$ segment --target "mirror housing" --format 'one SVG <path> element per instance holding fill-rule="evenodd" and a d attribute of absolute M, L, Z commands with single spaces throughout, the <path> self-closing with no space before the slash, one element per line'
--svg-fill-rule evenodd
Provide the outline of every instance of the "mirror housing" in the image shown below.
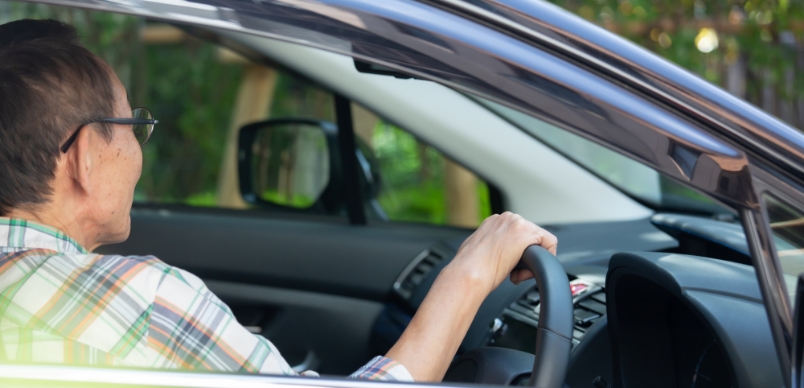
<path fill-rule="evenodd" d="M 317 214 L 332 214 L 340 212 L 343 207 L 343 174 L 341 170 L 340 155 L 337 139 L 337 127 L 332 123 L 324 121 L 291 118 L 261 121 L 244 126 L 239 133 L 238 168 L 241 195 L 246 202 L 263 208 Z"/>

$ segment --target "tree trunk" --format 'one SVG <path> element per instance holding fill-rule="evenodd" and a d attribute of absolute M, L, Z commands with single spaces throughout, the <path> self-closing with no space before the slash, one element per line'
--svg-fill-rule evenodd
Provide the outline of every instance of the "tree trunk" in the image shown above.
<path fill-rule="evenodd" d="M 218 179 L 217 200 L 219 206 L 231 208 L 244 208 L 248 206 L 243 200 L 239 189 L 238 166 L 237 156 L 238 150 L 238 135 L 240 127 L 248 123 L 266 119 L 269 113 L 277 77 L 276 70 L 259 65 L 251 64 L 244 66 L 244 73 L 235 102 L 231 124 L 228 132 L 226 145 Z"/>
<path fill-rule="evenodd" d="M 461 166 L 450 160 L 445 158 L 445 177 L 446 189 L 445 198 L 447 206 L 447 220 L 450 225 L 466 227 L 477 227 L 479 222 L 479 215 L 477 179 L 473 173 L 465 169 Z"/>
<path fill-rule="evenodd" d="M 796 113 L 797 119 L 794 126 L 800 129 L 804 129 L 804 100 L 801 96 L 801 92 L 797 91 L 795 94 Z M 804 49 L 801 48 L 801 46 L 796 46 L 796 58 L 795 62 L 796 70 L 800 75 L 804 70 Z"/>
<path fill-rule="evenodd" d="M 793 88 L 795 81 L 795 75 L 792 68 L 788 68 L 784 70 L 782 88 L 783 94 L 780 96 L 778 104 L 779 113 L 779 118 L 791 125 L 795 125 L 795 114 L 793 106 L 793 101 L 792 97 L 794 92 Z"/>
<path fill-rule="evenodd" d="M 742 55 L 738 55 L 737 59 L 727 65 L 726 76 L 726 90 L 738 97 L 746 99 L 746 70 L 745 59 Z"/>
<path fill-rule="evenodd" d="M 353 126 L 356 137 L 363 141 L 371 148 L 373 148 L 372 139 L 377 122 L 380 120 L 376 115 L 360 105 L 355 103 L 352 103 Z"/>
<path fill-rule="evenodd" d="M 776 108 L 777 93 L 774 87 L 772 77 L 772 71 L 768 68 L 766 68 L 761 71 L 760 77 L 761 83 L 761 108 L 768 113 L 772 115 L 777 115 Z"/>

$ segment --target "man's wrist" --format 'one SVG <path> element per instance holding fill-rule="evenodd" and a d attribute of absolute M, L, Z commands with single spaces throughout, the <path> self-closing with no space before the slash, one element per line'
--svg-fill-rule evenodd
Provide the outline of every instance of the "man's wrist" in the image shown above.
<path fill-rule="evenodd" d="M 469 299 L 474 299 L 482 302 L 493 289 L 493 278 L 482 269 L 464 261 L 458 262 L 454 261 L 443 268 L 436 281 L 444 282 L 447 288 L 462 295 L 464 300 Z"/>

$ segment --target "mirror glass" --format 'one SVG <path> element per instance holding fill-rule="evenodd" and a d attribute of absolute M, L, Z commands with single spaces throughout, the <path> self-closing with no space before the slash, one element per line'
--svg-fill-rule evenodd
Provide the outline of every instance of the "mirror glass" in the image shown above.
<path fill-rule="evenodd" d="M 326 187 L 329 181 L 330 160 L 326 136 L 322 129 L 315 124 L 301 123 L 271 123 L 257 132 L 252 145 L 252 180 L 255 194 L 265 201 L 296 208 L 308 208 L 315 203 Z"/>

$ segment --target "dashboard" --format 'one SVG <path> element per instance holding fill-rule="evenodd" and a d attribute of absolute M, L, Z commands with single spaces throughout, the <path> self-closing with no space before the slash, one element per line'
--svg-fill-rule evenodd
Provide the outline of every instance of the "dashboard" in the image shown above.
<path fill-rule="evenodd" d="M 620 361 L 620 375 L 616 377 L 612 360 L 614 351 L 610 344 L 611 329 L 606 318 L 607 294 L 604 287 L 577 278 L 570 281 L 574 310 L 573 346 L 578 349 L 573 355 L 568 376 L 569 386 L 592 386 L 593 380 L 605 383 L 622 382 L 616 386 L 661 386 L 660 381 L 671 387 L 733 387 L 735 379 L 733 368 L 721 341 L 703 319 L 680 299 L 650 280 L 633 275 L 618 280 L 619 294 L 614 296 L 618 298 L 621 314 L 618 328 Z M 489 328 L 490 335 L 486 345 L 517 350 L 535 354 L 536 332 L 539 316 L 539 294 L 535 286 L 513 302 Z M 525 381 L 524 376 L 514 376 L 514 381 Z M 585 346 L 580 348 L 582 340 Z"/>
<path fill-rule="evenodd" d="M 673 231 L 673 239 L 663 240 L 655 235 L 656 229 L 643 230 L 640 236 L 652 236 L 655 250 L 638 252 L 618 253 L 603 249 L 574 252 L 563 245 L 559 258 L 566 270 L 573 298 L 574 316 L 573 345 L 566 383 L 570 387 L 782 387 L 783 381 L 754 269 L 744 263 L 745 253 L 721 246 L 713 246 L 707 251 L 718 258 L 694 256 L 684 252 L 683 246 L 694 246 L 699 254 L 706 244 L 689 243 L 693 237 L 676 227 Z M 484 303 L 458 353 L 490 347 L 534 354 L 541 296 L 533 283 L 516 286 L 506 282 Z M 394 297 L 377 320 L 372 337 L 376 352 L 393 344 L 412 316 L 438 272 L 455 255 L 449 244 L 436 244 L 416 257 L 394 284 Z M 527 370 L 512 373 L 504 383 L 518 385 L 527 381 Z M 562 238 L 560 231 L 554 231 L 562 244 L 573 238 Z M 710 245 L 713 240 L 708 236 L 705 240 Z M 473 382 L 457 379 L 452 381 Z"/>

